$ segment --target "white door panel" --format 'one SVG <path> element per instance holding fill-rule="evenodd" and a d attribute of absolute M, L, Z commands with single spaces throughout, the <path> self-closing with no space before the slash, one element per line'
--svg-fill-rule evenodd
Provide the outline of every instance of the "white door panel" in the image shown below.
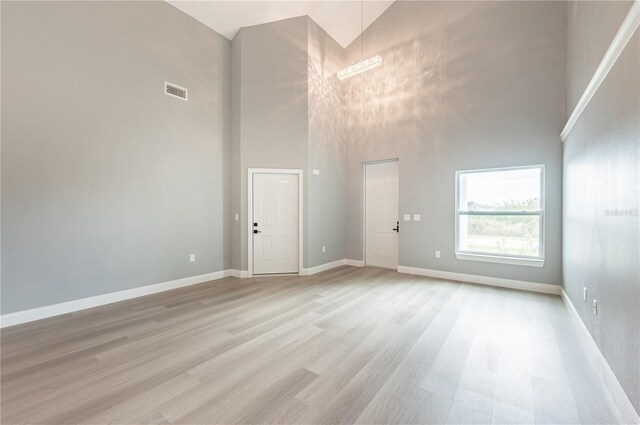
<path fill-rule="evenodd" d="M 394 269 L 398 268 L 398 233 L 395 229 L 398 225 L 399 220 L 398 207 L 398 161 L 392 161 L 365 165 L 365 264 Z"/>
<path fill-rule="evenodd" d="M 254 173 L 253 178 L 253 248 L 253 274 L 262 274 L 298 273 L 298 174 L 284 174 Z"/>

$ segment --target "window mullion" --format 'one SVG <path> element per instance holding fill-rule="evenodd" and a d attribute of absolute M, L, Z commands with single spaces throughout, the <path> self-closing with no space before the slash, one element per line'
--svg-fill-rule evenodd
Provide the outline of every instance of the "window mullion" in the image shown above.
<path fill-rule="evenodd" d="M 461 215 L 480 216 L 541 216 L 543 211 L 466 211 L 462 210 L 457 213 Z"/>

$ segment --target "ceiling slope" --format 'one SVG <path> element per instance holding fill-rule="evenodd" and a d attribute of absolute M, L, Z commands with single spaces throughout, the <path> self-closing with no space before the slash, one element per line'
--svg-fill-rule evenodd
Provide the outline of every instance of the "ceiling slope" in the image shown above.
<path fill-rule="evenodd" d="M 259 1 L 245 0 L 227 1 L 215 1 L 167 0 L 167 2 L 231 40 L 240 28 L 272 22 L 299 16 L 307 15 L 312 19 L 342 46 L 346 48 L 360 33 L 361 1 L 335 1 L 331 0 L 321 1 L 281 1 L 277 0 Z M 368 27 L 372 23 L 392 4 L 394 0 L 365 0 L 364 5 L 364 28 Z"/>

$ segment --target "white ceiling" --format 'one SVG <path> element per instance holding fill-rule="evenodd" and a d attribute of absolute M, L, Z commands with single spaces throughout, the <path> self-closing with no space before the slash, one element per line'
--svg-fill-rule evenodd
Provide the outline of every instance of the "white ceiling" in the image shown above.
<path fill-rule="evenodd" d="M 360 31 L 360 0 L 337 0 L 295 1 L 267 0 L 260 1 L 246 0 L 212 0 L 208 1 L 176 0 L 166 0 L 172 5 L 218 32 L 227 38 L 231 40 L 239 29 L 243 27 L 272 22 L 293 17 L 308 15 L 342 46 L 346 47 L 356 38 Z M 392 4 L 394 0 L 365 0 L 364 5 L 364 24 L 365 28 L 373 22 Z"/>

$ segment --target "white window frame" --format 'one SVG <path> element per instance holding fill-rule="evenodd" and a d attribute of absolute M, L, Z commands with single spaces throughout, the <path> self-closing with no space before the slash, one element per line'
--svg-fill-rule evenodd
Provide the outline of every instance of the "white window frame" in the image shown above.
<path fill-rule="evenodd" d="M 485 169 L 467 170 L 456 171 L 455 184 L 455 254 L 457 259 L 462 260 L 480 261 L 525 266 L 544 267 L 545 215 L 545 169 L 544 165 L 532 165 L 528 166 L 505 167 Z M 540 169 L 540 211 L 493 212 L 487 211 L 461 211 L 459 207 L 460 199 L 460 177 L 465 174 L 473 174 L 487 172 L 520 170 L 524 169 Z M 488 215 L 492 216 L 509 215 L 535 215 L 540 217 L 539 224 L 539 250 L 540 256 L 530 256 L 514 255 L 495 253 L 496 254 L 471 251 L 462 251 L 460 248 L 460 219 L 460 215 Z"/>

